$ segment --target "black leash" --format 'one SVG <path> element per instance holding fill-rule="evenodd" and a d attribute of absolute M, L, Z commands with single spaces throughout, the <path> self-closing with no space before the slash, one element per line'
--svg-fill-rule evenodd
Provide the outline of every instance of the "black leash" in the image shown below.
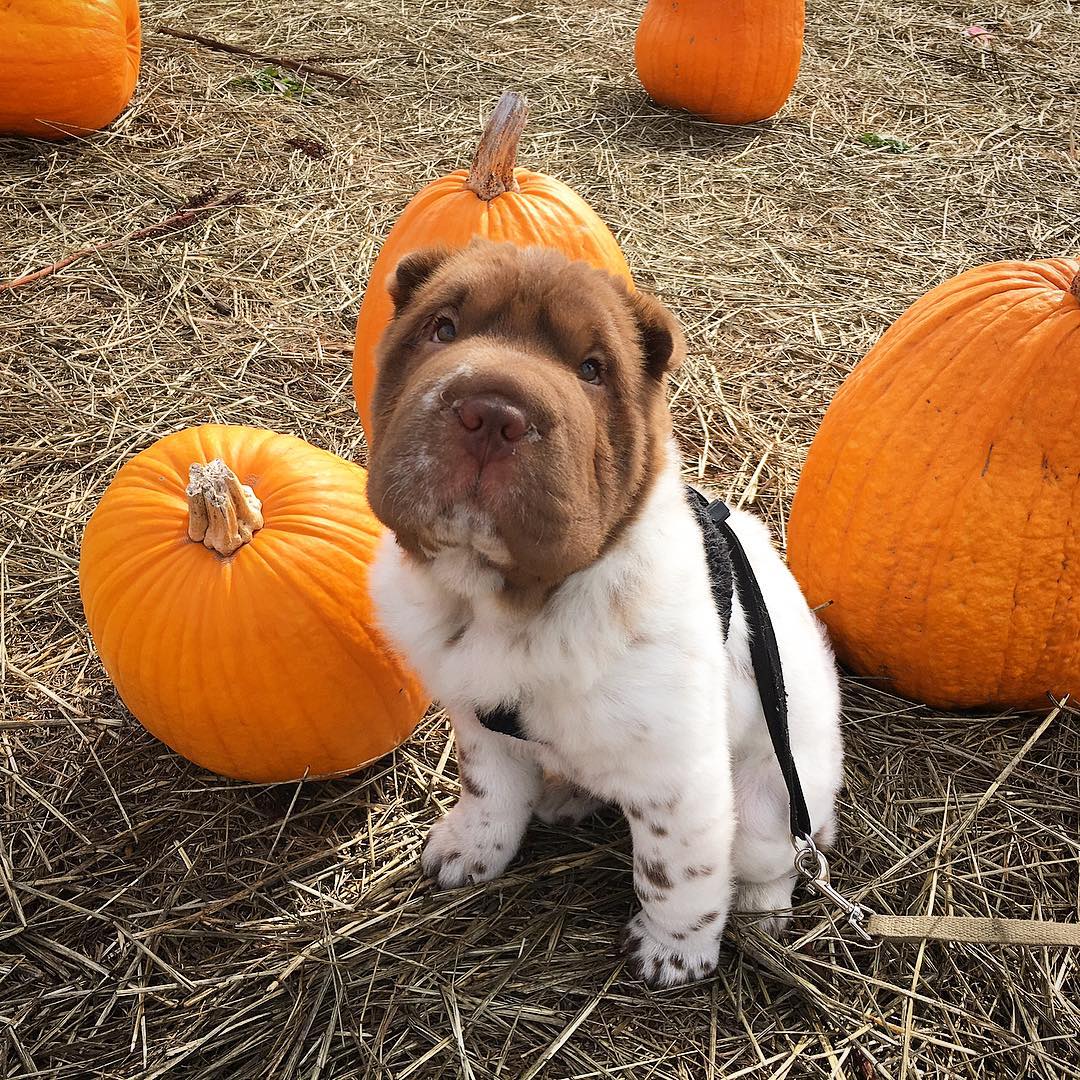
<path fill-rule="evenodd" d="M 720 500 L 711 502 L 695 488 L 687 486 L 688 499 L 701 530 L 709 572 L 711 589 L 726 640 L 730 623 L 733 593 L 737 592 L 746 617 L 751 658 L 759 695 L 774 750 L 789 796 L 790 826 L 793 837 L 807 841 L 811 839 L 812 827 L 790 745 L 786 689 L 774 628 L 758 582 L 740 541 L 730 524 L 730 509 Z M 480 724 L 492 731 L 520 739 L 527 739 L 521 727 L 519 707 L 513 703 L 502 703 L 489 710 L 476 710 Z"/>
<path fill-rule="evenodd" d="M 749 648 L 760 700 L 775 754 L 788 791 L 790 826 L 792 837 L 809 841 L 812 834 L 812 826 L 791 749 L 787 708 L 787 696 L 780 656 L 772 621 L 758 582 L 741 542 L 730 524 L 730 508 L 720 500 L 709 502 L 703 494 L 690 486 L 688 493 L 700 519 L 703 515 L 726 541 L 739 599 L 743 608 L 749 633 Z"/>

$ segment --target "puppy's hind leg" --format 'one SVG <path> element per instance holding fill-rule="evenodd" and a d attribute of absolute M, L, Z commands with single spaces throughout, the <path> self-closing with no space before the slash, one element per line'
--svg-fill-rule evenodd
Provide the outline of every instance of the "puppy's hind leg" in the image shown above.
<path fill-rule="evenodd" d="M 744 913 L 763 913 L 763 917 L 753 921 L 769 934 L 778 934 L 789 925 L 793 894 L 797 879 L 797 874 L 793 870 L 767 881 L 738 881 L 734 910 Z M 835 836 L 835 818 L 831 816 L 814 834 L 814 841 L 818 848 L 824 851 L 832 846 Z"/>
<path fill-rule="evenodd" d="M 446 889 L 499 877 L 518 851 L 542 787 L 541 770 L 521 741 L 484 729 L 471 713 L 451 713 L 456 738 L 462 790 L 458 803 L 431 828 L 421 856 L 422 871 Z"/>
<path fill-rule="evenodd" d="M 753 921 L 768 933 L 778 934 L 791 922 L 792 899 L 797 879 L 794 863 L 796 849 L 789 835 L 788 798 L 775 762 L 766 756 L 756 767 L 735 771 L 739 819 L 734 848 L 734 862 L 737 885 L 734 909 L 743 913 L 762 913 L 762 917 Z M 813 835 L 818 848 L 828 850 L 835 836 L 835 820 L 832 811 Z"/>
<path fill-rule="evenodd" d="M 544 790 L 535 811 L 535 816 L 544 823 L 557 826 L 567 826 L 579 823 L 601 809 L 605 804 L 574 784 L 557 776 L 546 774 L 544 778 Z"/>
<path fill-rule="evenodd" d="M 761 917 L 752 921 L 767 933 L 778 935 L 791 921 L 790 913 L 796 878 L 794 871 L 766 882 L 738 882 L 734 906 L 737 911 L 744 913 L 760 913 Z"/>

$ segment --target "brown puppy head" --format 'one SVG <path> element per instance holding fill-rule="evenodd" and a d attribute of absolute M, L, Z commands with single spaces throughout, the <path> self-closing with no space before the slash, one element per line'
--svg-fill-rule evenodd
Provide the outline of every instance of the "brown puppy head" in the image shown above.
<path fill-rule="evenodd" d="M 497 569 L 505 589 L 540 596 L 597 559 L 638 511 L 661 462 L 670 423 L 664 397 L 666 376 L 684 357 L 683 337 L 672 315 L 653 297 L 629 290 L 619 279 L 548 249 L 525 249 L 478 240 L 461 252 L 422 251 L 403 258 L 390 285 L 396 313 L 378 348 L 368 492 L 373 510 L 411 555 L 427 560 L 450 548 L 470 550 L 484 566 Z"/>

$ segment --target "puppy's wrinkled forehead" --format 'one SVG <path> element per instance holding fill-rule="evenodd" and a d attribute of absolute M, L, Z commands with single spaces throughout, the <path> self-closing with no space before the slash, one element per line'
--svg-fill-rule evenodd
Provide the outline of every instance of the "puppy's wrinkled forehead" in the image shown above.
<path fill-rule="evenodd" d="M 562 353 L 586 352 L 591 348 L 619 346 L 621 336 L 629 336 L 631 346 L 637 339 L 617 282 L 582 263 L 569 262 L 556 252 L 537 248 L 517 252 L 505 246 L 485 245 L 456 255 L 447 255 L 425 281 L 418 283 L 414 291 L 402 296 L 402 316 L 436 316 L 442 307 L 457 312 L 469 333 L 511 340 Z"/>

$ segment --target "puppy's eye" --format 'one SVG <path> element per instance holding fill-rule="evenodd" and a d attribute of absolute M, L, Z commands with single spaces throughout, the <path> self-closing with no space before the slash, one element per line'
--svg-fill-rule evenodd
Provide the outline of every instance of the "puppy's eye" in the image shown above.
<path fill-rule="evenodd" d="M 599 384 L 601 376 L 601 364 L 599 360 L 595 358 L 588 358 L 580 364 L 578 375 L 583 381 L 594 384 Z"/>
<path fill-rule="evenodd" d="M 441 343 L 449 343 L 455 340 L 456 336 L 456 327 L 453 321 L 449 318 L 444 316 L 436 319 L 433 325 L 431 341 Z"/>

